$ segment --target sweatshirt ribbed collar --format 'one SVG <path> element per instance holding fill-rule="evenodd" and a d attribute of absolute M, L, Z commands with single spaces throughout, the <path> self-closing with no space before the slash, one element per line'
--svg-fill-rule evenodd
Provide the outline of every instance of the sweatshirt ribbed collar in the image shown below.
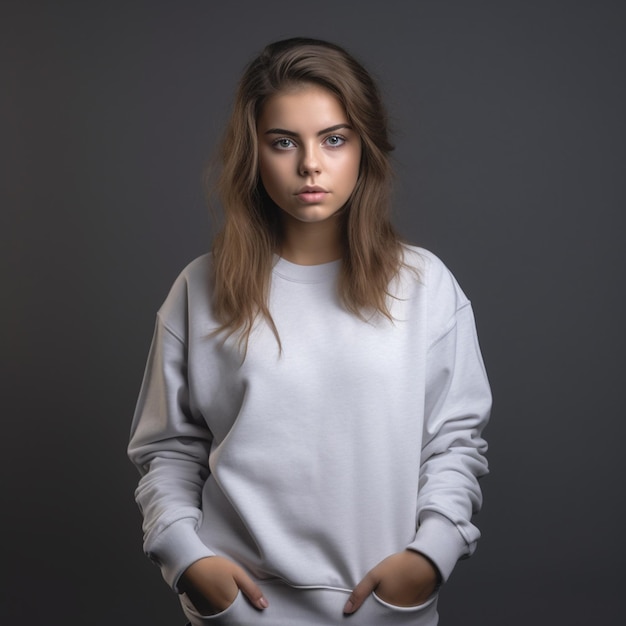
<path fill-rule="evenodd" d="M 327 263 L 316 265 L 301 265 L 295 264 L 275 255 L 274 260 L 275 264 L 273 268 L 273 273 L 281 278 L 295 282 L 306 283 L 321 283 L 333 280 L 337 277 L 341 264 L 341 259 Z"/>

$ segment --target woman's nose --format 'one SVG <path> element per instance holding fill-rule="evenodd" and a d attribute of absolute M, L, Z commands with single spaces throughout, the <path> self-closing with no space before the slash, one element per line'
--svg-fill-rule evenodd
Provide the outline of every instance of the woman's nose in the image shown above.
<path fill-rule="evenodd" d="M 321 162 L 316 150 L 312 147 L 306 147 L 303 151 L 299 165 L 299 172 L 301 176 L 316 174 L 320 173 L 321 169 Z"/>

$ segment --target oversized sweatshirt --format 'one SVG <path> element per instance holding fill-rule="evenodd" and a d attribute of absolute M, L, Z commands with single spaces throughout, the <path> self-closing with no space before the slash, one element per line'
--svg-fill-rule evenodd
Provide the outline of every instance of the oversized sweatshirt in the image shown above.
<path fill-rule="evenodd" d="M 345 309 L 336 289 L 341 261 L 303 267 L 277 257 L 271 276 L 269 309 L 280 338 L 281 348 L 265 319 L 257 318 L 245 357 L 236 338 L 213 333 L 218 326 L 211 309 L 210 254 L 197 258 L 182 271 L 158 313 L 153 340 L 132 426 L 128 453 L 141 475 L 135 498 L 143 515 L 144 551 L 161 569 L 165 581 L 176 591 L 179 577 L 195 560 L 217 554 L 226 556 L 244 567 L 257 581 L 277 581 L 292 590 L 316 589 L 348 593 L 372 567 L 389 555 L 410 548 L 429 557 L 446 581 L 458 559 L 471 555 L 481 534 L 471 521 L 482 502 L 479 478 L 487 473 L 486 442 L 481 435 L 491 408 L 491 393 L 479 348 L 471 304 L 448 269 L 436 256 L 421 248 L 405 247 L 405 267 L 389 287 L 391 320 L 376 314 L 364 320 Z"/>

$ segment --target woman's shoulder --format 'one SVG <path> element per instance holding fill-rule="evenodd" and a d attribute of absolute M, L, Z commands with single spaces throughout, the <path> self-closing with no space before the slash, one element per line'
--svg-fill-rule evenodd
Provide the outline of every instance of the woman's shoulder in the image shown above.
<path fill-rule="evenodd" d="M 212 257 L 209 252 L 196 257 L 185 265 L 179 272 L 170 289 L 167 299 L 177 298 L 184 294 L 207 291 L 210 281 Z"/>
<path fill-rule="evenodd" d="M 212 260 L 212 255 L 209 251 L 196 257 L 185 266 L 184 266 L 179 275 L 178 280 L 183 280 L 190 284 L 200 284 L 204 286 L 209 282 L 211 272 Z"/>
<path fill-rule="evenodd" d="M 426 285 L 432 285 L 433 282 L 437 282 L 452 274 L 442 259 L 430 250 L 419 246 L 408 244 L 402 244 L 403 264 L 419 277 L 421 282 Z"/>
<path fill-rule="evenodd" d="M 166 324 L 173 325 L 177 327 L 188 321 L 195 311 L 201 310 L 206 314 L 210 312 L 211 290 L 211 268 L 212 258 L 210 253 L 205 253 L 193 259 L 181 270 L 172 284 L 167 295 L 158 311 L 158 315 Z"/>
<path fill-rule="evenodd" d="M 403 261 L 406 272 L 413 277 L 421 289 L 425 290 L 430 300 L 444 306 L 461 307 L 468 301 L 451 270 L 441 258 L 431 251 L 419 246 L 403 244 Z"/>

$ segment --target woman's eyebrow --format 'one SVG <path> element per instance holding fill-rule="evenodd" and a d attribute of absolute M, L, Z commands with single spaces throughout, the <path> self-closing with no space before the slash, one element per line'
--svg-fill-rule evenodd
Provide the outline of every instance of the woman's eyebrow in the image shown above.
<path fill-rule="evenodd" d="M 321 130 L 317 132 L 317 135 L 320 136 L 327 133 L 336 131 L 342 129 L 347 129 L 352 130 L 352 128 L 349 124 L 345 123 L 341 123 Z M 284 135 L 292 137 L 297 137 L 300 135 L 298 133 L 284 129 L 278 128 L 272 128 L 267 130 L 264 134 L 275 134 Z"/>

